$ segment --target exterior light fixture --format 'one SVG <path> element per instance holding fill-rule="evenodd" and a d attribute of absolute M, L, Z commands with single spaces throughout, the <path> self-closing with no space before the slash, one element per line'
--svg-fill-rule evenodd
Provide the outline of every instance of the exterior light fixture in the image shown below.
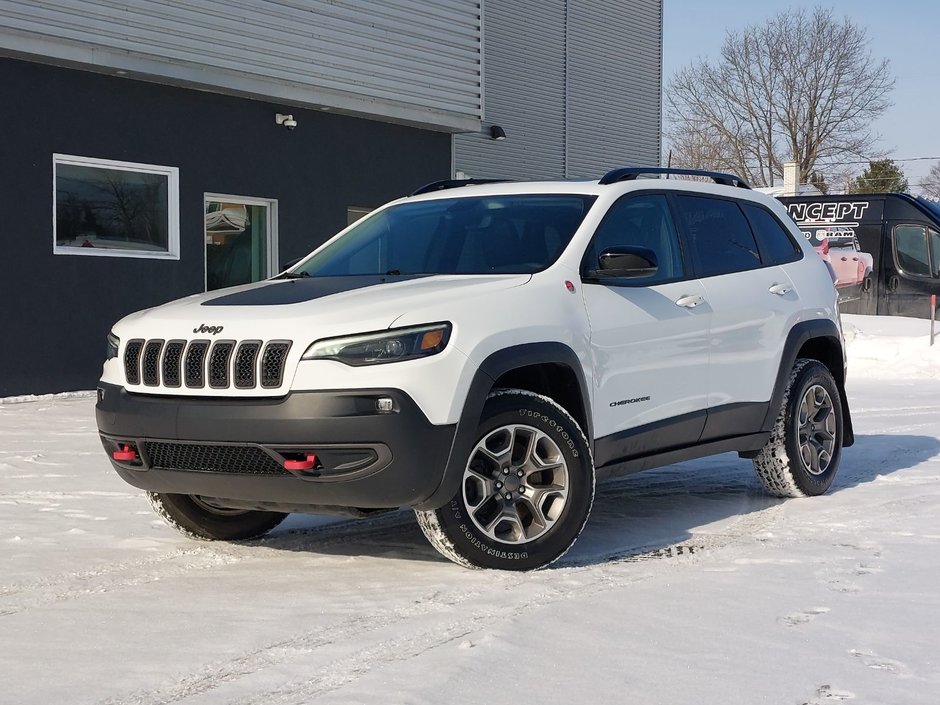
<path fill-rule="evenodd" d="M 506 132 L 501 126 L 497 125 L 490 126 L 489 133 L 490 137 L 494 140 L 500 141 L 506 139 Z"/>
<path fill-rule="evenodd" d="M 298 122 L 294 119 L 292 114 L 286 114 L 276 113 L 276 124 L 285 126 L 287 129 L 292 130 L 297 126 Z"/>

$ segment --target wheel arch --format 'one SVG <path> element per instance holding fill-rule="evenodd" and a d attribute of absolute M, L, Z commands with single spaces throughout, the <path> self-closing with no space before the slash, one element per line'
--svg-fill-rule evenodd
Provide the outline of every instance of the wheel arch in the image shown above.
<path fill-rule="evenodd" d="M 797 359 L 802 358 L 814 359 L 825 365 L 832 374 L 840 393 L 843 422 L 843 447 L 854 445 L 854 434 L 845 387 L 845 361 L 841 335 L 835 323 L 827 318 L 800 322 L 790 330 L 784 348 L 771 402 L 762 427 L 762 431 L 771 431 L 783 400 L 790 372 Z"/>
<path fill-rule="evenodd" d="M 458 489 L 464 468 L 464 459 L 472 447 L 486 400 L 492 390 L 499 387 L 516 387 L 550 397 L 567 411 L 580 425 L 593 451 L 593 424 L 588 386 L 580 360 L 574 350 L 563 343 L 547 341 L 510 346 L 491 354 L 480 364 L 470 384 L 441 483 L 432 495 L 413 508 L 421 510 L 437 509 L 451 499 Z"/>

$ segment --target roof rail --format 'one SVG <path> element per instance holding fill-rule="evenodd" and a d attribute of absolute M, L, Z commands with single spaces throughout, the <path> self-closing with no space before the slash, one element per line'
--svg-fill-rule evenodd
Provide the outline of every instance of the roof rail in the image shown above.
<path fill-rule="evenodd" d="M 605 185 L 623 181 L 635 180 L 638 176 L 648 174 L 684 175 L 705 177 L 710 178 L 716 183 L 723 185 L 750 189 L 749 184 L 739 177 L 731 174 L 693 169 L 658 167 L 623 167 L 609 171 L 599 180 L 600 184 Z"/>
<path fill-rule="evenodd" d="M 508 181 L 507 179 L 487 179 L 470 178 L 466 179 L 452 179 L 436 181 L 426 184 L 409 195 L 414 196 L 442 190 L 456 188 L 471 185 L 496 183 L 500 183 Z"/>

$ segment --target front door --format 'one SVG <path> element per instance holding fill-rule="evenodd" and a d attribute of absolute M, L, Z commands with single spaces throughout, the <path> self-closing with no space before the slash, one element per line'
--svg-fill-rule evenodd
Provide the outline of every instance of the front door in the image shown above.
<path fill-rule="evenodd" d="M 595 460 L 599 466 L 620 459 L 696 442 L 704 425 L 707 391 L 709 307 L 705 301 L 703 285 L 691 276 L 682 257 L 677 233 L 665 194 L 646 193 L 625 196 L 612 207 L 598 229 L 585 257 L 584 270 L 596 269 L 602 251 L 620 247 L 642 247 L 655 253 L 657 271 L 649 276 L 624 280 L 587 277 L 582 288 L 591 330 L 591 350 L 594 373 L 594 421 L 597 443 Z"/>
<path fill-rule="evenodd" d="M 263 280 L 277 273 L 276 230 L 276 201 L 224 195 L 206 194 L 205 202 L 206 291 Z"/>
<path fill-rule="evenodd" d="M 892 223 L 888 229 L 890 239 L 886 248 L 883 270 L 882 288 L 884 300 L 884 311 L 879 311 L 890 315 L 898 315 L 925 318 L 930 316 L 930 295 L 940 293 L 940 233 L 923 223 Z"/>

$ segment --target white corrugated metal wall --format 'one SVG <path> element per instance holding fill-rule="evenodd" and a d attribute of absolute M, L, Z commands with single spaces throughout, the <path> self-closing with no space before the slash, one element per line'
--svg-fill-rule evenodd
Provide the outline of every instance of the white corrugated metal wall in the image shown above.
<path fill-rule="evenodd" d="M 598 178 L 609 167 L 625 165 L 655 166 L 659 164 L 661 152 L 661 128 L 662 0 L 631 0 L 627 2 L 599 2 L 588 0 L 569 0 L 568 43 L 568 121 L 565 176 Z"/>
<path fill-rule="evenodd" d="M 443 130 L 478 130 L 481 110 L 480 46 L 481 0 L 190 0 L 186 3 L 151 0 L 0 0 L 0 54 L 53 61 L 219 90 L 419 124 Z"/>
<path fill-rule="evenodd" d="M 484 0 L 484 94 L 485 114 L 484 132 L 455 136 L 455 167 L 474 176 L 513 178 L 554 178 L 564 173 L 565 95 L 565 0 Z M 506 140 L 494 142 L 486 132 L 492 124 L 498 124 L 509 135 Z"/>
<path fill-rule="evenodd" d="M 485 0 L 483 30 L 484 84 L 484 125 L 481 133 L 454 135 L 454 167 L 468 176 L 502 178 L 597 178 L 611 167 L 626 165 L 659 165 L 661 145 L 662 0 L 633 0 L 613 3 L 596 0 Z M 494 124 L 505 128 L 507 140 L 493 141 L 487 129 Z"/>

